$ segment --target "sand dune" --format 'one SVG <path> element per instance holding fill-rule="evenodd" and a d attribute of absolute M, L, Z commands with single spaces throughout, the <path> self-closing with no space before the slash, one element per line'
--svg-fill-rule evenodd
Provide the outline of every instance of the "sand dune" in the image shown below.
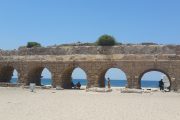
<path fill-rule="evenodd" d="M 166 93 L 159 92 L 149 93 L 141 93 L 143 94 L 135 93 L 122 93 L 117 89 L 115 89 L 111 92 L 105 93 L 91 92 L 87 92 L 84 90 L 58 90 L 52 89 L 48 90 L 36 89 L 35 93 L 31 93 L 29 89 L 15 88 L 6 88 L 0 87 L 0 120 L 180 120 L 180 94 L 172 92 Z"/>

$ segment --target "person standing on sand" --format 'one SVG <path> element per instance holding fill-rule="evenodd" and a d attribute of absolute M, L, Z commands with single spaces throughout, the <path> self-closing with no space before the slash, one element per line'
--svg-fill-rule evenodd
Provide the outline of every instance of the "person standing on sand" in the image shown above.
<path fill-rule="evenodd" d="M 111 87 L 110 82 L 110 78 L 108 76 L 108 86 L 109 90 Z"/>
<path fill-rule="evenodd" d="M 159 84 L 160 90 L 164 90 L 164 85 L 163 80 L 162 78 L 159 82 Z"/>

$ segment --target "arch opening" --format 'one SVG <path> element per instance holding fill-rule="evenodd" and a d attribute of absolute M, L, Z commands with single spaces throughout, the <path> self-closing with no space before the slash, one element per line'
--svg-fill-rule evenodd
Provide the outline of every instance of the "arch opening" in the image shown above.
<path fill-rule="evenodd" d="M 125 72 L 118 68 L 110 68 L 106 70 L 101 73 L 100 75 L 99 82 L 98 80 L 99 87 L 103 87 L 107 86 L 107 81 L 108 77 L 110 79 L 110 83 L 112 87 L 126 87 L 128 83 L 127 80 L 127 78 Z"/>
<path fill-rule="evenodd" d="M 63 84 L 62 87 L 66 89 L 70 89 L 74 87 L 73 86 L 72 84 L 76 85 L 79 81 L 83 88 L 85 87 L 83 86 L 86 86 L 88 82 L 87 79 L 87 75 L 85 71 L 81 68 L 79 67 L 75 67 L 77 68 L 71 68 L 64 71 L 62 75 Z"/>
<path fill-rule="evenodd" d="M 28 79 L 27 84 L 28 86 L 30 83 L 34 83 L 38 86 L 48 85 L 52 85 L 52 77 L 51 73 L 47 68 L 43 67 L 38 67 L 40 68 L 36 68 L 30 71 L 28 75 Z"/>
<path fill-rule="evenodd" d="M 164 84 L 164 89 L 170 89 L 171 85 L 171 80 L 168 74 L 161 70 L 148 70 L 144 72 L 140 75 L 139 84 L 140 84 L 140 88 L 159 88 L 159 82 L 162 78 L 162 80 Z"/>
<path fill-rule="evenodd" d="M 52 78 L 51 80 L 52 76 L 50 72 L 47 68 L 44 68 L 41 74 L 41 85 L 52 85 Z"/>
<path fill-rule="evenodd" d="M 10 83 L 17 84 L 18 82 L 19 75 L 16 69 L 14 69 L 11 80 L 10 79 Z"/>
<path fill-rule="evenodd" d="M 12 66 L 6 66 L 2 68 L 1 67 L 0 74 L 0 82 L 9 83 L 17 84 L 18 82 L 19 76 L 21 75 L 17 72 L 16 68 L 15 70 Z"/>

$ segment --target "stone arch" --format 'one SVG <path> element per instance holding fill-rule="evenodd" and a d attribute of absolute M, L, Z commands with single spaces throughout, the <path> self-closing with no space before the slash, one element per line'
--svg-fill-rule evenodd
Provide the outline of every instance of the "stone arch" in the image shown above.
<path fill-rule="evenodd" d="M 149 72 L 154 71 L 160 72 L 164 74 L 168 77 L 170 84 L 170 89 L 172 84 L 171 77 L 166 70 L 158 69 L 147 69 L 145 70 L 144 71 L 140 73 L 138 81 L 139 88 L 141 88 L 141 82 L 142 78 L 144 75 L 145 74 Z"/>
<path fill-rule="evenodd" d="M 121 69 L 121 67 L 117 66 L 113 66 L 109 67 L 102 69 L 99 71 L 98 80 L 97 85 L 98 83 L 98 87 L 105 87 L 105 75 L 109 69 L 114 68 L 118 69 L 124 73 L 126 77 L 126 79 L 128 79 L 128 76 L 126 71 L 124 70 L 126 69 Z M 127 84 L 129 84 L 128 81 L 129 80 L 127 80 Z"/>
<path fill-rule="evenodd" d="M 8 66 L 2 66 L 0 69 L 0 82 L 5 82 L 9 83 L 13 75 L 14 70 L 16 70 L 18 75 L 18 81 L 17 79 L 18 83 L 20 78 L 20 73 L 19 69 L 11 65 L 6 65 Z"/>
<path fill-rule="evenodd" d="M 37 86 L 41 86 L 41 81 L 42 75 L 41 77 L 42 72 L 45 68 L 51 73 L 51 78 L 53 83 L 53 77 L 52 76 L 53 76 L 52 72 L 48 67 L 40 66 L 39 67 L 35 67 L 31 68 L 28 72 L 28 77 L 26 83 L 26 85 L 29 85 L 31 83 L 35 83 Z"/>
<path fill-rule="evenodd" d="M 61 75 L 61 86 L 66 89 L 70 89 L 71 87 L 72 76 L 71 78 L 72 74 L 72 72 L 77 68 L 79 68 L 83 70 L 86 74 L 87 78 L 87 83 L 88 81 L 88 77 L 87 70 L 86 69 L 82 69 L 84 68 L 80 66 L 75 65 L 77 66 L 69 67 L 64 69 Z"/>

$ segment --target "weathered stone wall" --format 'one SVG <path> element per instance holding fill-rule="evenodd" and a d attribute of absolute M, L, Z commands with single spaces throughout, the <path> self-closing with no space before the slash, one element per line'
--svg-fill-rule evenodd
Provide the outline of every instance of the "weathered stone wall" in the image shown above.
<path fill-rule="evenodd" d="M 6 56 L 13 55 L 64 55 L 83 54 L 180 54 L 180 45 L 121 45 L 119 46 L 114 46 L 110 47 L 104 46 L 105 47 L 99 46 L 64 46 L 50 47 L 46 47 L 28 48 L 23 47 L 16 50 L 6 51 L 0 50 L 0 55 Z"/>
<path fill-rule="evenodd" d="M 104 80 L 105 74 L 109 68 L 118 68 L 125 72 L 127 79 L 128 84 L 127 85 L 128 88 L 141 88 L 141 78 L 145 73 L 153 70 L 162 72 L 166 74 L 170 80 L 172 90 L 180 90 L 180 63 L 179 46 L 122 46 L 106 47 L 84 46 L 77 47 L 77 46 L 72 47 L 66 46 L 59 48 L 41 48 L 23 49 L 16 51 L 1 54 L 0 59 L 0 82 L 8 82 L 11 78 L 13 69 L 16 69 L 18 73 L 18 82 L 27 85 L 31 82 L 34 82 L 38 85 L 40 85 L 41 73 L 44 68 L 46 68 L 51 72 L 53 84 L 52 82 L 53 87 L 60 86 L 66 88 L 70 88 L 71 76 L 73 70 L 78 67 L 82 68 L 86 73 L 88 82 L 87 87 L 105 87 Z"/>

